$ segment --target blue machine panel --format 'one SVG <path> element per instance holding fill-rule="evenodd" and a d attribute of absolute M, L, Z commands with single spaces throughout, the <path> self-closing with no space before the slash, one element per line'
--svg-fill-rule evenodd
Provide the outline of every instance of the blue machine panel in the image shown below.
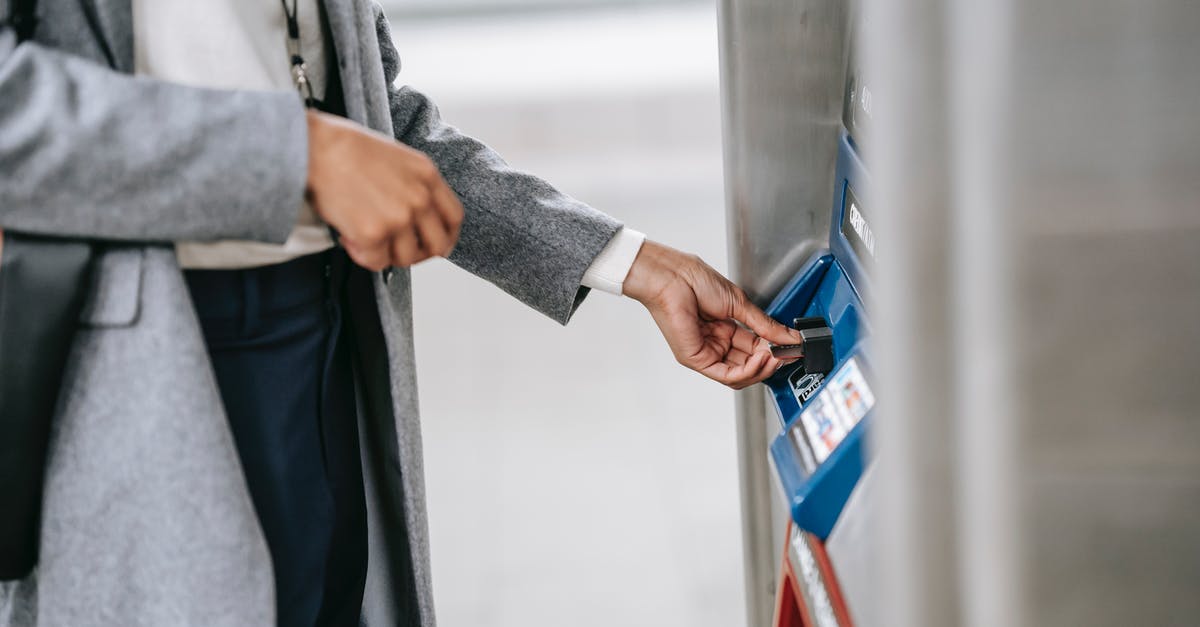
<path fill-rule="evenodd" d="M 870 275 L 875 263 L 875 234 L 870 221 L 870 213 L 864 206 L 863 200 L 869 202 L 870 179 L 861 158 L 855 149 L 853 139 L 843 131 L 840 137 L 835 179 L 836 183 L 830 235 L 830 246 L 832 253 L 843 265 L 852 285 L 866 299 L 870 298 Z"/>
<path fill-rule="evenodd" d="M 866 464 L 865 438 L 871 424 L 876 399 L 870 387 L 873 376 L 870 330 L 862 296 L 869 287 L 869 273 L 874 264 L 874 233 L 858 195 L 867 189 L 866 172 L 849 136 L 843 133 L 840 143 L 829 252 L 818 254 L 790 281 L 766 311 L 776 319 L 786 324 L 799 317 L 821 317 L 832 330 L 835 364 L 830 373 L 808 373 L 800 366 L 785 368 L 766 381 L 781 421 L 781 433 L 770 446 L 772 462 L 796 525 L 823 540 L 829 535 Z"/>

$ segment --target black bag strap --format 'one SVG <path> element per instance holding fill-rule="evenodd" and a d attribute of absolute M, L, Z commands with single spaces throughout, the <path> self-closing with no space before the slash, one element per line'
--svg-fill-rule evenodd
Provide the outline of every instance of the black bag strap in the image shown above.
<path fill-rule="evenodd" d="M 19 42 L 31 39 L 36 30 L 38 21 L 37 12 L 37 0 L 10 0 L 10 13 L 7 21 L 16 32 Z"/>

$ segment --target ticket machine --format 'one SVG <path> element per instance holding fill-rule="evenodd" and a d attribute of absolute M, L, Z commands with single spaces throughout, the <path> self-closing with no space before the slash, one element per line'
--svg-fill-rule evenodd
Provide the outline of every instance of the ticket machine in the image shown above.
<path fill-rule="evenodd" d="M 832 559 L 826 545 L 836 527 L 863 527 L 862 521 L 845 518 L 869 516 L 863 508 L 846 508 L 871 461 L 866 441 L 876 412 L 875 369 L 870 323 L 871 277 L 876 251 L 876 233 L 871 223 L 870 178 L 862 157 L 860 139 L 867 131 L 871 101 L 870 89 L 852 62 L 847 74 L 843 128 L 839 132 L 828 248 L 816 251 L 766 308 L 771 316 L 802 331 L 804 357 L 765 382 L 781 428 L 769 446 L 773 475 L 789 515 L 785 547 L 781 558 L 774 624 L 778 627 L 831 627 L 851 625 L 857 609 L 842 591 L 838 559 Z M 855 558 L 870 546 L 851 547 L 845 561 L 861 562 Z"/>

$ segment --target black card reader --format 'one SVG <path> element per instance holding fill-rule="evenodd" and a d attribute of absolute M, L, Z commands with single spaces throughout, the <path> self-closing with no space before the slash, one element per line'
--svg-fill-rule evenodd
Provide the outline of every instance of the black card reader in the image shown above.
<path fill-rule="evenodd" d="M 825 374 L 833 369 L 835 362 L 833 351 L 833 333 L 822 317 L 804 317 L 794 319 L 793 327 L 800 331 L 801 343 L 790 345 L 780 345 L 772 347 L 772 355 L 779 359 L 794 359 L 798 358 L 803 360 L 803 370 L 807 373 L 818 373 Z"/>

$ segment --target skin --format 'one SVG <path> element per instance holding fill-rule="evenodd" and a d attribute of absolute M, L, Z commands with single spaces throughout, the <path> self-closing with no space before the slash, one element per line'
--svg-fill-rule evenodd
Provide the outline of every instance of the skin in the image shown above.
<path fill-rule="evenodd" d="M 697 257 L 648 240 L 643 245 L 623 285 L 624 294 L 642 303 L 648 310 L 680 364 L 734 389 L 741 389 L 761 381 L 792 360 L 780 361 L 770 354 L 770 343 L 789 344 L 800 342 L 799 332 L 789 328 L 772 319 L 750 301 L 742 290 Z"/>
<path fill-rule="evenodd" d="M 463 218 L 463 207 L 428 156 L 345 119 L 316 112 L 308 112 L 309 147 L 308 198 L 319 216 L 338 231 L 341 243 L 356 263 L 375 272 L 390 266 L 408 267 L 434 256 L 448 257 L 457 241 Z M 800 342 L 799 333 L 775 321 L 750 302 L 743 291 L 697 257 L 648 240 L 643 245 L 623 285 L 623 293 L 645 305 L 679 363 L 733 389 L 741 389 L 765 379 L 786 363 L 771 356 L 768 343 L 787 344 Z"/>
<path fill-rule="evenodd" d="M 310 148 L 309 197 L 317 213 L 340 233 L 342 243 L 356 263 L 374 271 L 390 266 L 407 267 L 433 256 L 446 256 L 453 249 L 463 217 L 463 208 L 427 156 L 343 119 L 314 112 L 309 114 Z M 769 342 L 784 344 L 800 342 L 799 333 L 773 320 L 748 300 L 744 292 L 697 257 L 648 240 L 640 251 L 623 286 L 624 293 L 642 303 L 651 314 L 679 363 L 736 390 L 764 380 L 785 363 L 770 355 Z"/>
<path fill-rule="evenodd" d="M 438 168 L 427 156 L 388 137 L 336 116 L 310 111 L 307 115 L 309 135 L 309 170 L 307 180 L 307 195 L 316 213 L 339 232 L 339 240 L 352 259 L 362 267 L 375 271 L 390 267 L 408 267 L 434 256 L 448 256 L 456 243 L 463 218 L 463 206 L 440 174 Z"/>

